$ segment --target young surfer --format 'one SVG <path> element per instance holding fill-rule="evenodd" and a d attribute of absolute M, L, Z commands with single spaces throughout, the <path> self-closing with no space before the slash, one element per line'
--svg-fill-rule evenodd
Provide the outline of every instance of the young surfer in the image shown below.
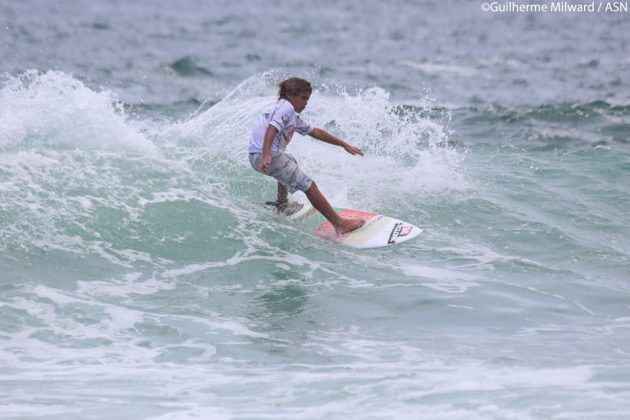
<path fill-rule="evenodd" d="M 281 82 L 278 86 L 278 101 L 263 114 L 254 128 L 248 148 L 250 163 L 255 170 L 275 178 L 278 182 L 277 206 L 280 211 L 286 210 L 289 205 L 288 200 L 288 192 L 303 191 L 313 206 L 330 221 L 338 234 L 347 233 L 362 226 L 365 221 L 343 218 L 337 214 L 327 200 L 319 190 L 316 184 L 301 168 L 293 157 L 284 151 L 296 131 L 302 135 L 307 135 L 324 142 L 342 147 L 350 154 L 364 156 L 363 151 L 334 136 L 322 129 L 314 127 L 302 120 L 298 114 L 304 110 L 313 91 L 310 82 L 300 78 L 294 77 Z"/>

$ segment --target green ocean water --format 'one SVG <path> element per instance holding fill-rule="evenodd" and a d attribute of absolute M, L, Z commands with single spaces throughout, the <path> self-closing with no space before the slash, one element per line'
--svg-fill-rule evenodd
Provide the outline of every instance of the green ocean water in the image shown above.
<path fill-rule="evenodd" d="M 176 7 L 165 2 L 93 4 L 76 10 L 76 2 L 32 2 L 0 6 L 4 30 L 0 110 L 0 418 L 144 418 L 167 419 L 220 418 L 420 418 L 435 419 L 626 418 L 630 410 L 630 360 L 627 343 L 630 336 L 630 186 L 628 51 L 624 29 L 627 16 L 489 15 L 464 2 L 347 3 L 343 6 L 298 4 L 312 19 L 283 18 L 271 29 L 257 24 L 267 10 L 263 3 L 192 2 Z M 249 133 L 261 110 L 275 99 L 275 82 L 296 73 L 313 80 L 316 89 L 302 117 L 366 150 L 362 159 L 306 137 L 296 136 L 290 150 L 334 204 L 390 215 L 420 226 L 424 234 L 400 246 L 365 251 L 336 246 L 266 210 L 259 204 L 274 197 L 276 185 L 251 169 L 246 154 Z M 288 53 L 275 41 L 278 33 L 297 45 Z M 295 9 L 274 2 L 282 17 Z"/>

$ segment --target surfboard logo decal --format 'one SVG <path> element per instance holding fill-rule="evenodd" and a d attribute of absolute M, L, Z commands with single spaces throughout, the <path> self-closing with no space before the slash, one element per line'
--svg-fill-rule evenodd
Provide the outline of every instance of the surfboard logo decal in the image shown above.
<path fill-rule="evenodd" d="M 409 225 L 405 225 L 401 222 L 396 222 L 392 230 L 388 240 L 388 244 L 392 244 L 396 243 L 396 238 L 406 236 L 410 234 L 414 226 Z"/>
<path fill-rule="evenodd" d="M 402 227 L 398 235 L 399 237 L 404 236 L 406 236 L 412 231 L 413 227 L 414 226 L 408 225 Z"/>
<path fill-rule="evenodd" d="M 388 240 L 388 244 L 393 244 L 397 241 L 394 240 L 399 236 L 399 234 L 402 228 L 402 224 L 401 222 L 397 222 L 391 232 Z"/>

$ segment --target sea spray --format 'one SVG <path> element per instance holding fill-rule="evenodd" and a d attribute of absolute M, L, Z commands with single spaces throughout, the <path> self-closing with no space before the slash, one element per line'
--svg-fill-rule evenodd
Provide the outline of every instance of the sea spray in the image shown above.
<path fill-rule="evenodd" d="M 406 111 L 391 102 L 388 92 L 380 88 L 367 88 L 351 94 L 342 87 L 326 87 L 321 91 L 315 90 L 302 117 L 313 125 L 323 128 L 355 145 L 364 149 L 366 156 L 362 158 L 351 157 L 342 150 L 307 137 L 296 136 L 288 149 L 337 204 L 360 206 L 382 209 L 411 196 L 463 191 L 470 189 L 463 167 L 466 152 L 450 145 L 445 121 L 435 121 L 428 118 L 421 109 Z M 246 158 L 246 147 L 254 123 L 266 106 L 274 101 L 274 81 L 269 73 L 245 80 L 221 101 L 202 113 L 173 127 L 167 135 L 173 143 L 180 139 L 193 142 L 199 147 L 190 149 L 186 159 L 196 160 L 195 156 L 220 157 L 239 166 L 246 172 L 251 171 Z M 274 183 L 261 176 L 259 181 L 271 192 Z M 231 185 L 239 180 L 230 180 Z"/>
<path fill-rule="evenodd" d="M 108 90 L 96 91 L 91 89 L 78 79 L 61 72 L 51 70 L 43 73 L 35 70 L 30 70 L 15 76 L 5 75 L 0 92 L 0 115 L 3 123 L 0 127 L 0 148 L 16 147 L 21 148 L 40 145 L 45 147 L 114 150 L 126 149 L 134 152 L 146 154 L 156 154 L 158 150 L 149 139 L 145 137 L 139 129 L 130 124 L 122 103 L 113 92 Z"/>

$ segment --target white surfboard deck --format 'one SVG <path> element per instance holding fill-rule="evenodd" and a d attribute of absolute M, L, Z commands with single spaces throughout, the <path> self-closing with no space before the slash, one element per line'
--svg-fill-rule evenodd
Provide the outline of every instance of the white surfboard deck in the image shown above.
<path fill-rule="evenodd" d="M 294 214 L 287 216 L 291 221 L 304 224 L 318 236 L 349 247 L 362 249 L 383 247 L 402 243 L 410 240 L 418 236 L 423 231 L 413 224 L 379 214 L 343 208 L 334 208 L 341 217 L 365 220 L 365 225 L 358 229 L 342 235 L 337 234 L 332 226 L 311 204 L 304 204 L 303 208 Z"/>

